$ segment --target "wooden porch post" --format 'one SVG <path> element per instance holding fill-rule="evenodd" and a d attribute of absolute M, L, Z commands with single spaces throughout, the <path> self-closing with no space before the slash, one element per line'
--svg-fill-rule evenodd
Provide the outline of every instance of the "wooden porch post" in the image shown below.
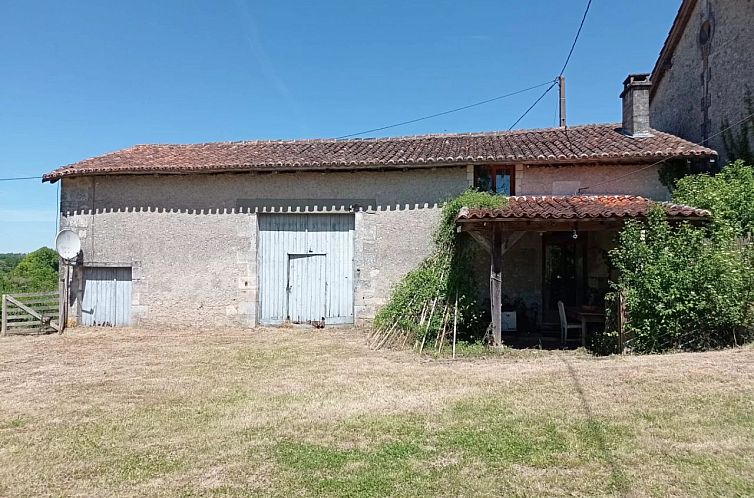
<path fill-rule="evenodd" d="M 501 229 L 494 223 L 491 240 L 491 258 L 490 281 L 491 303 L 491 310 L 493 329 L 493 343 L 496 348 L 502 345 L 502 341 L 501 337 L 502 333 L 501 313 L 502 299 L 502 236 Z"/>

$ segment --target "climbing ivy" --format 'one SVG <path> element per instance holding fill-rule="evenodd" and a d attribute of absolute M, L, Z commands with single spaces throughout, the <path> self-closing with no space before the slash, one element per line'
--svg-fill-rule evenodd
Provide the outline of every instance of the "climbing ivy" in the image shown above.
<path fill-rule="evenodd" d="M 400 337 L 405 345 L 412 336 L 422 342 L 433 341 L 452 326 L 457 300 L 459 336 L 468 336 L 485 325 L 480 322 L 485 313 L 479 306 L 477 297 L 479 288 L 472 267 L 478 251 L 477 245 L 465 234 L 457 233 L 455 220 L 461 208 L 499 208 L 506 205 L 507 197 L 470 189 L 447 202 L 443 205 L 440 221 L 433 235 L 434 250 L 417 268 L 407 274 L 394 288 L 388 302 L 375 316 L 375 325 L 385 339 Z"/>
<path fill-rule="evenodd" d="M 751 147 L 751 138 L 754 137 L 754 100 L 750 88 L 747 87 L 744 99 L 744 107 L 749 118 L 739 125 L 738 130 L 730 127 L 730 122 L 726 119 L 722 120 L 721 125 L 723 142 L 727 152 L 729 161 L 742 160 L 749 164 L 754 164 L 754 153 Z"/>

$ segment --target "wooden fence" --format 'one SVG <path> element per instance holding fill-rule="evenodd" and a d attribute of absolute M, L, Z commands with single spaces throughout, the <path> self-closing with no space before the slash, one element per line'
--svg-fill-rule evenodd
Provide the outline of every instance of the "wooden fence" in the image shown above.
<path fill-rule="evenodd" d="M 5 294 L 1 296 L 2 305 L 1 328 L 0 333 L 4 335 L 13 334 L 39 334 L 60 331 L 59 313 L 60 309 L 60 295 L 58 291 L 48 292 L 27 293 L 19 294 Z"/>

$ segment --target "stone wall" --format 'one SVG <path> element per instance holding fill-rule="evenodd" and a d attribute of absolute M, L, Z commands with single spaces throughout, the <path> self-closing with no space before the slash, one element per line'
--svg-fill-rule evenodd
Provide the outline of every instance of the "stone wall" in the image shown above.
<path fill-rule="evenodd" d="M 355 256 L 355 312 L 357 319 L 370 318 L 389 295 L 390 287 L 404 274 L 418 264 L 431 248 L 431 234 L 439 217 L 442 202 L 466 189 L 465 167 L 388 172 L 352 173 L 243 174 L 166 176 L 118 176 L 63 179 L 61 207 L 63 212 L 62 227 L 74 228 L 82 239 L 84 263 L 88 265 L 120 265 L 133 267 L 133 314 L 135 322 L 142 325 L 173 323 L 186 325 L 253 326 L 256 321 L 257 286 L 256 215 L 243 207 L 247 203 L 291 204 L 290 199 L 302 200 L 297 207 L 302 208 L 318 199 L 372 200 L 377 205 L 356 213 Z M 79 300 L 72 302 L 71 316 L 79 315 Z M 80 287 L 81 274 L 79 270 L 73 288 Z"/>
<path fill-rule="evenodd" d="M 650 106 L 652 127 L 669 132 L 696 143 L 709 139 L 705 144 L 719 152 L 721 166 L 727 162 L 729 154 L 719 133 L 724 120 L 732 124 L 744 118 L 748 113 L 745 103 L 747 89 L 754 92 L 754 17 L 754 0 L 697 0 L 689 21 L 660 80 L 655 76 L 653 95 Z M 750 133 L 750 146 L 754 150 L 754 133 Z M 733 130 L 737 134 L 741 126 L 736 126 Z"/>
<path fill-rule="evenodd" d="M 609 194 L 629 194 L 638 195 L 657 200 L 669 200 L 669 190 L 659 182 L 658 166 L 647 167 L 640 165 L 600 165 L 555 167 L 549 166 L 518 166 L 516 173 L 516 185 L 517 193 L 521 195 L 574 195 L 583 187 L 592 187 L 581 192 L 586 195 Z"/>
<path fill-rule="evenodd" d="M 466 167 L 375 172 L 183 175 L 132 175 L 71 178 L 62 180 L 62 226 L 76 229 L 82 240 L 84 265 L 129 266 L 133 269 L 133 318 L 138 325 L 249 326 L 256 325 L 258 294 L 257 269 L 257 210 L 282 207 L 302 211 L 340 199 L 346 210 L 354 202 L 364 207 L 355 212 L 355 319 L 369 319 L 389 297 L 391 287 L 431 251 L 431 236 L 439 218 L 442 202 L 466 189 L 473 179 Z M 589 185 L 636 170 L 638 166 L 593 166 L 554 168 L 517 166 L 518 194 L 569 194 L 568 189 Z M 505 260 L 513 272 L 506 284 L 506 293 L 535 296 L 540 281 L 538 237 L 526 235 Z M 662 199 L 667 194 L 652 169 L 588 192 L 637 194 Z M 80 267 L 74 281 L 70 316 L 78 317 L 82 274 Z"/>

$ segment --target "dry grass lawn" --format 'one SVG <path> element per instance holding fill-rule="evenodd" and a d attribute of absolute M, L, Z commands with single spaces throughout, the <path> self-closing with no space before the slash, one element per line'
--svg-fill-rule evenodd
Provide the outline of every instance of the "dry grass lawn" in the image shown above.
<path fill-rule="evenodd" d="M 711 496 L 754 495 L 754 347 L 708 353 L 637 357 L 594 358 L 578 352 L 509 352 L 499 357 L 456 360 L 418 358 L 411 352 L 369 351 L 362 331 L 354 329 L 221 331 L 96 330 L 72 330 L 61 336 L 0 338 L 0 495 L 119 496 L 429 496 L 530 495 Z"/>

